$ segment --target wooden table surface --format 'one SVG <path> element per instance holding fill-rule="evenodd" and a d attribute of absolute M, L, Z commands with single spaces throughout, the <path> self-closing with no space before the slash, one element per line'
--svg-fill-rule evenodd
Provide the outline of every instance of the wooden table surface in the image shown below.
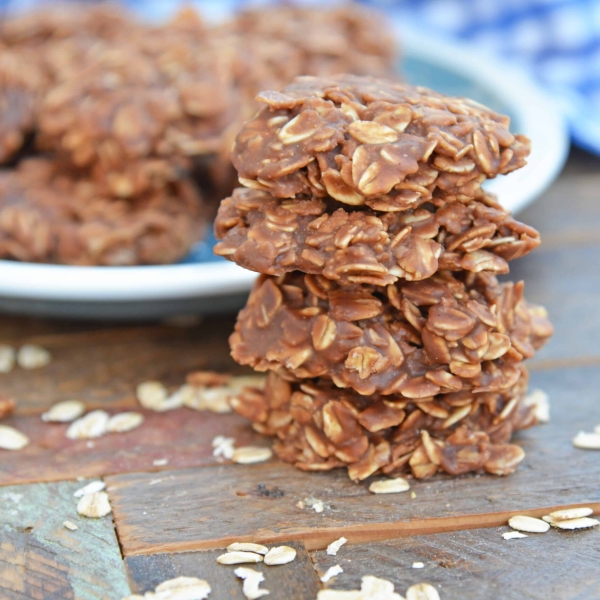
<path fill-rule="evenodd" d="M 452 478 L 442 476 L 411 482 L 413 494 L 371 495 L 367 483 L 353 484 L 342 471 L 309 475 L 277 461 L 248 466 L 220 463 L 212 456 L 211 440 L 219 434 L 235 437 L 237 444 L 270 445 L 240 417 L 181 409 L 164 413 L 145 413 L 143 426 L 129 433 L 111 434 L 91 441 L 66 439 L 66 425 L 43 423 L 38 415 L 57 400 L 81 398 L 89 408 L 102 407 L 111 412 L 140 408 L 133 394 L 137 383 L 154 378 L 174 387 L 183 383 L 186 373 L 197 368 L 241 372 L 228 355 L 227 337 L 233 326 L 234 315 L 208 318 L 194 325 L 154 324 L 141 325 L 50 321 L 10 316 L 0 317 L 0 343 L 36 343 L 52 351 L 53 363 L 36 371 L 15 370 L 0 376 L 0 392 L 17 400 L 16 413 L 2 421 L 28 434 L 32 444 L 19 452 L 0 451 L 0 599 L 115 599 L 153 589 L 162 580 L 181 575 L 203 577 L 213 586 L 210 600 L 244 598 L 233 568 L 216 564 L 215 558 L 232 540 L 290 544 L 299 551 L 295 562 L 277 567 L 258 566 L 273 600 L 314 599 L 320 588 L 357 589 L 362 575 L 375 575 L 391 580 L 402 595 L 410 584 L 426 581 L 437 587 L 442 600 L 600 598 L 600 528 L 571 532 L 553 530 L 508 542 L 502 538 L 509 516 L 522 513 L 540 516 L 557 507 L 591 506 L 600 514 L 600 452 L 578 450 L 570 443 L 575 433 L 600 425 L 600 159 L 573 150 L 567 167 L 552 188 L 518 217 L 542 231 L 542 248 L 513 264 L 511 278 L 526 280 L 526 297 L 547 307 L 557 333 L 531 364 L 531 387 L 544 389 L 551 397 L 551 422 L 517 435 L 527 454 L 515 475 L 503 478 L 487 475 Z M 112 518 L 90 519 L 78 516 L 73 492 L 90 478 L 104 478 L 113 508 Z M 297 502 L 313 495 L 326 505 L 322 513 L 296 507 Z M 323 548 L 343 534 L 349 541 L 336 556 L 328 556 Z M 345 572 L 327 584 L 320 584 L 319 575 L 337 563 Z M 62 527 L 66 519 L 78 524 L 77 532 Z M 413 562 L 424 562 L 423 569 L 412 569 Z"/>

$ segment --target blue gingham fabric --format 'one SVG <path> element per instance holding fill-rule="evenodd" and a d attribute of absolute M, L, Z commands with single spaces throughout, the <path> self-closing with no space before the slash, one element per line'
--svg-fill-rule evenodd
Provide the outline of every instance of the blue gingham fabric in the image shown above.
<path fill-rule="evenodd" d="M 366 0 L 362 2 L 387 12 L 392 19 L 439 36 L 464 42 L 492 53 L 525 69 L 547 90 L 560 105 L 569 122 L 572 139 L 577 144 L 600 155 L 600 0 Z M 161 18 L 173 13 L 182 3 L 178 0 L 123 0 L 130 8 L 149 18 Z M 218 19 L 241 7 L 257 3 L 245 0 L 188 0 L 210 17 Z M 40 4 L 40 0 L 0 0 L 0 6 L 8 10 L 27 8 Z M 316 4 L 325 5 L 324 1 L 308 0 Z"/>

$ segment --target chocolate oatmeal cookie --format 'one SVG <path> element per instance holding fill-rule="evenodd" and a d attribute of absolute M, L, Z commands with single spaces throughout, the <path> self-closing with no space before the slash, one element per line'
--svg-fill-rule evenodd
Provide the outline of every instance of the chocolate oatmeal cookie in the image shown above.
<path fill-rule="evenodd" d="M 278 275 L 297 270 L 313 274 L 319 274 L 341 285 L 360 283 L 385 286 L 402 279 L 417 281 L 431 276 L 439 269 L 458 271 L 508 273 L 508 261 L 525 255 L 539 245 L 539 235 L 536 230 L 517 221 L 488 195 L 468 203 L 449 202 L 439 209 L 431 205 L 399 212 L 378 213 L 370 209 L 355 210 L 328 198 L 310 198 L 278 199 L 266 192 L 247 188 L 237 188 L 231 197 L 222 201 L 215 223 L 215 234 L 220 241 L 215 247 L 215 253 L 251 270 L 271 275 Z"/>
<path fill-rule="evenodd" d="M 424 88 L 377 78 L 344 75 L 330 78 L 301 77 L 280 92 L 262 92 L 257 99 L 267 105 L 239 131 L 233 150 L 232 159 L 242 185 L 269 192 L 277 197 L 290 198 L 301 194 L 330 197 L 353 206 L 366 205 L 377 211 L 400 211 L 415 207 L 434 198 L 440 201 L 465 200 L 483 196 L 481 184 L 484 180 L 522 167 L 529 152 L 529 142 L 525 137 L 509 133 L 509 119 L 468 99 L 445 96 Z"/>
<path fill-rule="evenodd" d="M 498 392 L 513 386 L 519 376 L 519 362 L 532 356 L 553 331 L 542 308 L 528 305 L 523 298 L 523 283 L 499 284 L 493 275 L 484 273 L 461 276 L 442 271 L 423 281 L 408 283 L 400 281 L 385 288 L 367 285 L 339 286 L 321 276 L 306 275 L 296 272 L 279 277 L 261 276 L 252 291 L 246 307 L 240 313 L 230 343 L 234 359 L 259 371 L 274 370 L 288 377 L 303 378 L 328 377 L 339 387 L 351 387 L 364 396 L 375 393 L 403 395 L 408 398 L 426 398 L 437 394 L 469 390 L 476 392 Z"/>

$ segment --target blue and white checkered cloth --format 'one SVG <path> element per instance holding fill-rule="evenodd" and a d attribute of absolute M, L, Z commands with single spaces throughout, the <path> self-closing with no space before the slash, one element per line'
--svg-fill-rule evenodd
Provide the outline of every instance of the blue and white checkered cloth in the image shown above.
<path fill-rule="evenodd" d="M 600 0 L 364 0 L 364 4 L 369 4 L 387 12 L 390 18 L 451 40 L 458 40 L 486 50 L 527 70 L 559 103 L 568 120 L 573 141 L 580 146 L 600 155 Z M 146 16 L 157 17 L 168 16 L 181 5 L 180 0 L 123 0 L 126 5 Z M 253 3 L 247 0 L 191 0 L 200 10 L 213 16 L 221 17 L 238 8 Z M 0 7 L 21 9 L 39 4 L 41 0 L 0 0 Z"/>

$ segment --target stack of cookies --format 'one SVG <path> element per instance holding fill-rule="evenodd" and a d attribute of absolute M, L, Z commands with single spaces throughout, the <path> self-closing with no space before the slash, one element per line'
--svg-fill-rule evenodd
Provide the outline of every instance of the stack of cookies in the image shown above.
<path fill-rule="evenodd" d="M 537 231 L 513 219 L 481 186 L 485 180 L 522 167 L 529 152 L 529 140 L 509 132 L 509 119 L 467 99 L 447 97 L 426 89 L 375 78 L 342 76 L 327 78 L 303 77 L 280 92 L 262 92 L 257 99 L 266 105 L 240 130 L 232 156 L 242 186 L 222 203 L 216 222 L 217 253 L 261 274 L 229 340 L 235 360 L 269 374 L 265 390 L 249 389 L 233 403 L 236 410 L 253 421 L 256 430 L 278 437 L 274 448 L 280 457 L 307 471 L 347 466 L 351 478 L 358 481 L 378 472 L 393 475 L 408 472 L 421 479 L 440 471 L 455 475 L 477 470 L 502 475 L 512 472 L 525 455 L 519 445 L 509 444 L 513 431 L 536 424 L 534 410 L 524 402 L 528 373 L 523 365 L 553 332 L 544 309 L 525 302 L 522 283 L 500 283 L 495 276 L 508 272 L 508 262 L 529 252 L 540 243 Z"/>

